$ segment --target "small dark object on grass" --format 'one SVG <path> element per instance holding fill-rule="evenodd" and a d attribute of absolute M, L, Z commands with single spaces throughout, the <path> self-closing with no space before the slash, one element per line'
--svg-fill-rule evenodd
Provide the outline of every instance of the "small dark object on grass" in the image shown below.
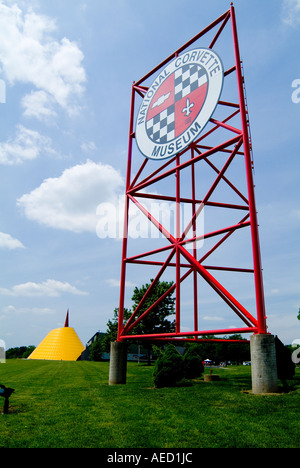
<path fill-rule="evenodd" d="M 209 374 L 205 374 L 204 377 L 204 381 L 208 382 L 213 381 L 218 381 L 220 377 L 216 374 L 211 373 Z"/>
<path fill-rule="evenodd" d="M 9 402 L 9 398 L 14 391 L 14 389 L 3 386 L 5 385 L 0 385 L 0 396 L 4 398 L 5 399 L 4 404 L 3 414 L 8 414 Z"/>

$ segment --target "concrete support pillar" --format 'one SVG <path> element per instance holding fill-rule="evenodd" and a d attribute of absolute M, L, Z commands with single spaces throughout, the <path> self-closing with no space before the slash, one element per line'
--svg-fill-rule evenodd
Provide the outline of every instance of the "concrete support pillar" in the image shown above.
<path fill-rule="evenodd" d="M 110 351 L 110 357 L 109 380 L 109 385 L 126 384 L 127 364 L 127 344 L 123 342 L 119 342 L 111 342 Z"/>
<path fill-rule="evenodd" d="M 278 391 L 278 379 L 277 374 L 276 353 L 274 336 L 267 334 L 257 334 L 252 336 L 250 341 L 251 361 L 252 383 L 252 390 L 253 394 L 273 393 Z"/>

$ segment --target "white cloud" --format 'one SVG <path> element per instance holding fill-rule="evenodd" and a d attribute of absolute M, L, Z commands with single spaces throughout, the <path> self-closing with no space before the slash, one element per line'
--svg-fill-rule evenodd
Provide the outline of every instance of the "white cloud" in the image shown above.
<path fill-rule="evenodd" d="M 88 160 L 85 164 L 77 165 L 64 171 L 60 177 L 47 179 L 37 188 L 30 193 L 24 195 L 18 199 L 17 204 L 24 209 L 25 215 L 29 219 L 50 227 L 63 230 L 77 232 L 96 232 L 97 218 L 96 211 L 99 204 L 108 201 L 112 201 L 116 199 L 118 191 L 123 187 L 124 182 L 119 172 L 109 165 L 105 165 Z"/>
<path fill-rule="evenodd" d="M 112 278 L 111 279 L 107 279 L 106 282 L 110 287 L 120 288 L 120 280 L 119 280 Z M 129 281 L 126 281 L 125 283 L 125 287 L 134 287 L 137 285 Z"/>
<path fill-rule="evenodd" d="M 46 152 L 54 153 L 54 151 L 51 147 L 51 139 L 42 135 L 38 132 L 27 128 L 21 125 L 19 125 L 15 136 L 0 144 L 0 164 L 10 165 L 22 163 L 26 160 L 31 160 L 35 159 L 40 155 L 41 151 Z"/>
<path fill-rule="evenodd" d="M 43 316 L 46 315 L 52 315 L 56 312 L 55 311 L 54 309 L 46 308 L 39 308 L 35 307 L 31 308 L 18 308 L 18 309 L 14 306 L 10 305 L 5 307 L 0 311 L 5 315 L 17 315 L 15 314 L 22 315 L 26 315 L 30 314 Z"/>
<path fill-rule="evenodd" d="M 5 233 L 0 232 L 0 248 L 5 248 L 11 250 L 17 249 L 20 248 L 24 248 L 24 246 L 19 240 L 14 238 L 10 235 Z"/>
<path fill-rule="evenodd" d="M 41 283 L 29 282 L 13 286 L 11 289 L 4 288 L 0 288 L 0 294 L 4 295 L 15 296 L 36 297 L 38 296 L 57 297 L 64 293 L 72 294 L 77 295 L 86 295 L 87 293 L 79 290 L 75 287 L 65 282 L 66 283 L 50 279 L 46 281 Z"/>
<path fill-rule="evenodd" d="M 77 44 L 64 37 L 59 42 L 54 36 L 56 29 L 55 20 L 44 15 L 37 14 L 31 9 L 26 12 L 22 11 L 16 4 L 9 6 L 0 3 L 0 61 L 4 75 L 10 84 L 21 83 L 34 85 L 34 92 L 25 97 L 22 103 L 25 108 L 25 116 L 45 117 L 46 107 L 50 107 L 48 112 L 53 113 L 53 101 L 69 113 L 76 111 L 78 103 L 76 99 L 83 94 L 86 75 L 82 63 L 84 56 Z M 35 94 L 36 91 L 43 91 L 43 94 Z"/>
<path fill-rule="evenodd" d="M 300 22 L 300 0 L 283 0 L 283 22 L 286 24 L 291 26 L 296 24 Z"/>
<path fill-rule="evenodd" d="M 51 95 L 42 90 L 40 91 L 32 91 L 31 93 L 24 96 L 21 103 L 25 110 L 24 115 L 28 117 L 32 117 L 42 119 L 47 119 L 50 117 L 54 117 L 58 115 L 53 108 L 54 106 L 54 100 Z"/>
<path fill-rule="evenodd" d="M 85 152 L 92 152 L 96 150 L 96 146 L 94 142 L 92 141 L 88 142 L 85 142 L 81 144 L 81 149 Z"/>
<path fill-rule="evenodd" d="M 220 316 L 203 316 L 203 318 L 201 319 L 208 321 L 224 321 L 224 318 Z"/>

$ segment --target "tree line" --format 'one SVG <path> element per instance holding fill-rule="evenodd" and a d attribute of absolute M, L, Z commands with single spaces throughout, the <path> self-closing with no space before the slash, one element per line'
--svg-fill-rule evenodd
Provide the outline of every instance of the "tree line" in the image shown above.
<path fill-rule="evenodd" d="M 36 346 L 23 346 L 19 347 L 10 348 L 6 351 L 5 356 L 6 354 L 6 359 L 25 359 L 34 351 L 35 347 Z"/>

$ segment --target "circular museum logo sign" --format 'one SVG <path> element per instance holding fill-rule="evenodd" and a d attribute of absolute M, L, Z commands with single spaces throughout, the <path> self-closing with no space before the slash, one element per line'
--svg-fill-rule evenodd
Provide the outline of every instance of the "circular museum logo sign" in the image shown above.
<path fill-rule="evenodd" d="M 222 89 L 224 75 L 222 62 L 219 57 L 212 49 L 199 48 L 186 52 L 175 59 L 166 66 L 148 89 L 141 105 L 137 118 L 135 135 L 138 147 L 142 154 L 150 159 L 159 160 L 171 157 L 182 151 L 193 141 L 198 137 L 212 115 L 218 103 Z"/>

